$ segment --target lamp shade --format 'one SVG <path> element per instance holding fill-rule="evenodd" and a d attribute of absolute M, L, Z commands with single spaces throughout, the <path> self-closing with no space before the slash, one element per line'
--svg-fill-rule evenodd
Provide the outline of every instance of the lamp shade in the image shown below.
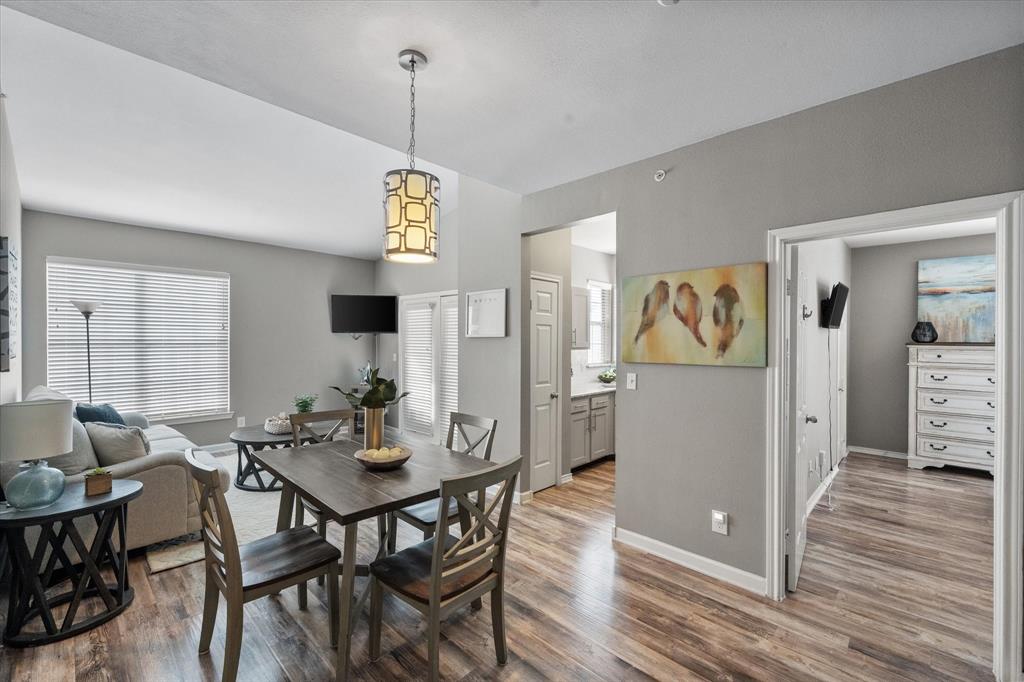
<path fill-rule="evenodd" d="M 390 170 L 384 177 L 385 193 L 384 197 L 385 231 L 383 257 L 389 261 L 411 263 L 424 263 L 436 261 L 438 256 L 439 202 L 440 183 L 437 177 L 429 173 L 412 169 Z"/>
<path fill-rule="evenodd" d="M 72 450 L 72 420 L 73 404 L 71 400 L 38 400 L 0 404 L 0 458 L 4 461 L 23 461 L 44 459 L 65 454 Z"/>
<path fill-rule="evenodd" d="M 101 304 L 95 301 L 70 300 L 73 306 L 81 313 L 86 316 L 93 314 L 98 309 Z"/>

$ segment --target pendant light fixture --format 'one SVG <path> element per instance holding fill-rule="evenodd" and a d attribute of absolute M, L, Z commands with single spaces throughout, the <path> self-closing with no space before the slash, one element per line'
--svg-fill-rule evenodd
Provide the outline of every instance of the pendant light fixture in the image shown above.
<path fill-rule="evenodd" d="M 410 73 L 410 140 L 408 150 L 409 168 L 388 171 L 384 177 L 384 208 L 385 226 L 383 256 L 385 260 L 404 263 L 426 263 L 436 261 L 438 256 L 439 200 L 440 183 L 437 177 L 429 173 L 415 169 L 415 84 L 416 72 L 426 67 L 427 59 L 422 53 L 408 48 L 399 53 L 399 64 Z"/>

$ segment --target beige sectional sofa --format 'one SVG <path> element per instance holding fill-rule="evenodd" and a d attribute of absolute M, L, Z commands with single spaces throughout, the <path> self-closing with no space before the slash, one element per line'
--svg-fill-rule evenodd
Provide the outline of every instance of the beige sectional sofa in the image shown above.
<path fill-rule="evenodd" d="M 141 481 L 144 486 L 141 496 L 128 504 L 127 540 L 129 550 L 176 537 L 200 529 L 200 522 L 197 505 L 188 478 L 184 450 L 197 447 L 181 433 L 166 425 L 150 425 L 146 416 L 136 413 L 122 413 L 127 425 L 141 427 L 150 442 L 150 455 L 106 467 L 116 479 L 129 479 Z M 49 460 L 49 465 L 64 471 L 67 483 L 83 481 L 85 471 L 100 465 L 85 427 L 75 419 L 73 423 L 73 449 L 71 453 Z M 23 400 L 68 399 L 63 394 L 43 386 L 30 390 Z M 225 488 L 231 483 L 228 468 L 206 453 L 198 452 L 197 457 L 220 470 L 222 484 Z M 5 484 L 17 471 L 17 463 L 4 463 L 0 468 L 0 484 Z M 80 530 L 90 538 L 93 530 L 82 520 Z"/>

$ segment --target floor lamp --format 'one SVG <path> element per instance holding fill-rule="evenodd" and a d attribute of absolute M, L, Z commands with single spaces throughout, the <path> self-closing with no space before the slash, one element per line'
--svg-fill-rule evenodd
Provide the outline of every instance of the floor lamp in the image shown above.
<path fill-rule="evenodd" d="M 85 319 L 86 329 L 87 361 L 88 392 L 89 396 L 89 402 L 92 403 L 91 366 L 91 355 L 90 332 L 89 320 L 92 315 L 100 306 L 100 302 L 91 301 L 71 300 L 72 305 L 82 314 Z"/>

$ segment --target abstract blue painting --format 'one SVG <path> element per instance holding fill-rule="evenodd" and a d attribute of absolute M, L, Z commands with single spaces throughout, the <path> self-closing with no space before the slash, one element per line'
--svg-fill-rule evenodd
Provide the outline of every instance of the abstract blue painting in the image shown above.
<path fill-rule="evenodd" d="M 918 321 L 931 321 L 938 332 L 938 343 L 995 343 L 996 267 L 994 254 L 976 256 L 966 256 L 918 261 Z"/>

